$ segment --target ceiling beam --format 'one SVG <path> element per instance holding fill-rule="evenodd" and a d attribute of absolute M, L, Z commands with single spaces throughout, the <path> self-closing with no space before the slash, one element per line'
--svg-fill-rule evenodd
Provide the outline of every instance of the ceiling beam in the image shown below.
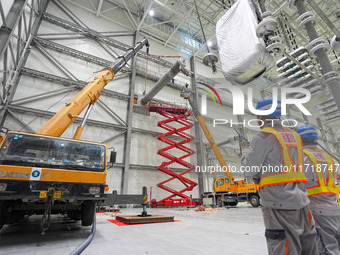
<path fill-rule="evenodd" d="M 135 21 L 134 17 L 130 11 L 130 10 L 127 5 L 125 1 L 126 0 L 122 0 L 123 3 L 128 13 L 128 15 L 127 15 L 130 21 L 135 28 L 138 26 L 136 21 Z"/>
<path fill-rule="evenodd" d="M 142 18 L 138 25 L 136 30 L 139 31 L 141 28 L 143 24 L 145 19 L 147 16 L 153 5 L 153 2 L 151 2 L 146 9 Z"/>
<path fill-rule="evenodd" d="M 99 0 L 98 6 L 97 9 L 96 17 L 98 18 L 100 15 L 103 3 L 103 0 Z"/>
<path fill-rule="evenodd" d="M 192 11 L 194 10 L 195 6 L 193 5 L 187 14 L 181 21 L 177 26 L 172 33 L 168 38 L 164 44 L 164 46 L 167 46 L 169 42 L 176 33 L 183 23 L 183 22 L 187 21 L 190 17 L 191 19 Z"/>

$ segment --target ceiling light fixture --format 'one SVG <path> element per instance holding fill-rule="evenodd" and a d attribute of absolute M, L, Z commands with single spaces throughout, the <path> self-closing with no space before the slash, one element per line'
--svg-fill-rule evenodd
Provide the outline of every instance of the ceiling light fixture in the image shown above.
<path fill-rule="evenodd" d="M 210 47 L 212 46 L 212 42 L 211 41 L 207 41 L 207 46 Z"/>
<path fill-rule="evenodd" d="M 150 16 L 154 16 L 154 11 L 152 10 L 150 10 L 149 13 Z"/>

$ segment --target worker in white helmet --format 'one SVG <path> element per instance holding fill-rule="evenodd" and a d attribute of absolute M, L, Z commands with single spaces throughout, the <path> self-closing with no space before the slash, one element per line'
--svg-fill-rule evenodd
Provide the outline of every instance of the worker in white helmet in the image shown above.
<path fill-rule="evenodd" d="M 315 220 L 318 234 L 318 245 L 320 254 L 327 255 L 340 255 L 340 206 L 338 202 L 337 194 L 335 184 L 336 179 L 335 176 L 336 165 L 330 155 L 318 149 L 317 144 L 318 135 L 317 131 L 313 126 L 305 125 L 296 130 L 302 139 L 304 147 L 304 171 L 308 181 L 306 185 L 309 198 L 311 200 L 309 207 Z"/>
<path fill-rule="evenodd" d="M 282 126 L 280 121 L 281 111 L 281 103 L 279 100 L 273 104 L 273 97 L 265 97 L 257 103 L 256 109 L 261 110 L 269 110 L 269 114 L 258 117 L 258 122 L 261 130 L 254 135 L 249 148 L 247 143 L 242 140 L 243 154 L 241 160 L 247 176 L 251 176 L 259 185 L 259 192 L 265 227 L 265 234 L 269 255 L 318 255 L 316 241 L 316 230 L 314 220 L 307 206 L 309 202 L 304 182 L 308 182 L 302 170 L 303 160 L 303 150 L 301 138 L 296 132 Z"/>

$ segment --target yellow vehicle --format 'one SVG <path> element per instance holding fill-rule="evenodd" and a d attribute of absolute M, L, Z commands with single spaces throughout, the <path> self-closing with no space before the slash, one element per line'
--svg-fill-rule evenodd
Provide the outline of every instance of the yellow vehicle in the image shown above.
<path fill-rule="evenodd" d="M 215 204 L 221 207 L 227 205 L 232 206 L 236 206 L 240 202 L 245 202 L 249 201 L 253 207 L 257 207 L 260 205 L 260 201 L 258 191 L 258 185 L 254 184 L 247 184 L 245 180 L 236 181 L 228 177 L 222 177 L 220 178 L 215 178 L 214 183 L 214 193 L 205 193 L 203 198 L 208 198 L 206 201 L 209 201 L 209 197 L 210 198 L 215 198 Z"/>
<path fill-rule="evenodd" d="M 212 149 L 222 169 L 224 169 L 225 177 L 217 178 L 215 171 L 214 174 L 214 192 L 205 192 L 203 195 L 203 204 L 211 205 L 212 204 L 217 205 L 221 207 L 227 205 L 232 206 L 236 206 L 238 202 L 242 202 L 249 201 L 253 207 L 258 207 L 260 204 L 260 200 L 258 192 L 259 188 L 257 184 L 247 184 L 245 180 L 236 181 L 233 176 L 229 170 L 228 166 L 223 157 L 216 143 L 205 122 L 203 117 L 200 113 L 197 106 L 188 92 L 184 89 L 180 95 L 189 100 L 189 102 L 193 110 L 195 116 L 209 143 L 210 148 Z"/>
<path fill-rule="evenodd" d="M 127 51 L 124 56 L 120 57 L 109 67 L 102 71 L 53 117 L 35 134 L 10 131 L 0 140 L 0 229 L 6 224 L 15 223 L 26 215 L 43 214 L 41 225 L 43 232 L 49 227 L 49 214 L 67 214 L 72 220 L 81 220 L 82 226 L 88 226 L 92 224 L 95 207 L 96 203 L 105 200 L 104 192 L 107 187 L 106 183 L 107 167 L 107 149 L 105 144 L 83 141 L 79 141 L 84 125 L 94 104 L 100 95 L 101 91 L 114 76 L 144 45 L 149 46 L 147 38 Z M 81 124 L 74 135 L 73 139 L 59 138 L 63 133 L 87 106 L 89 106 Z M 110 162 L 114 161 L 114 152 L 110 158 Z"/>

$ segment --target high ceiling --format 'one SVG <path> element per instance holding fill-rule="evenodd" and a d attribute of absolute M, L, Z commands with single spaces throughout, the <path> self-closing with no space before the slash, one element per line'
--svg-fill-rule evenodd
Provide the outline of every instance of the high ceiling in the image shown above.
<path fill-rule="evenodd" d="M 130 31 L 134 31 L 138 30 L 143 34 L 148 36 L 166 46 L 180 51 L 185 56 L 195 55 L 198 59 L 202 59 L 207 52 L 207 48 L 204 38 L 195 6 L 195 1 L 199 12 L 205 35 L 207 41 L 211 42 L 210 51 L 218 54 L 218 50 L 215 33 L 216 29 L 216 23 L 233 4 L 236 0 L 217 0 L 213 1 L 203 0 L 88 0 L 84 1 L 76 0 L 67 0 L 67 1 L 100 17 L 104 18 L 120 25 Z M 309 40 L 306 30 L 299 27 L 297 20 L 299 16 L 296 7 L 290 8 L 287 0 L 270 0 L 272 1 L 265 1 L 266 10 L 274 12 L 278 25 L 277 33 L 281 38 L 286 52 L 290 52 L 301 46 L 307 47 Z M 340 1 L 336 0 L 313 0 L 316 4 L 336 28 L 340 29 Z M 340 117 L 334 102 L 331 98 L 318 107 L 322 109 L 319 113 L 324 116 L 324 120 L 334 121 Z M 330 29 L 318 14 L 316 14 L 318 21 L 315 27 L 319 36 L 325 38 L 329 41 L 334 36 L 334 32 Z M 335 71 L 340 71 L 340 64 L 339 53 L 329 50 L 328 56 Z M 327 86 L 322 80 L 322 73 L 320 68 L 316 59 L 312 60 L 316 67 L 313 71 L 316 75 L 320 77 L 318 83 L 322 83 L 320 87 L 322 92 L 328 92 Z M 279 84 L 282 79 L 278 78 L 278 74 L 275 67 L 265 75 L 270 81 L 270 86 Z M 306 10 L 314 12 L 309 3 L 305 0 Z M 130 23 L 124 23 L 121 21 L 127 19 Z M 154 14 L 150 16 L 151 9 Z M 277 59 L 281 59 L 279 55 Z"/>
<path fill-rule="evenodd" d="M 128 17 L 130 24 L 121 24 L 129 30 L 134 30 L 138 29 L 145 34 L 169 47 L 179 48 L 191 55 L 192 54 L 202 56 L 207 52 L 199 22 L 195 6 L 193 0 L 95 0 L 88 0 L 84 1 L 74 0 L 66 0 L 89 11 L 94 12 L 99 16 L 106 17 L 118 23 L 122 20 L 117 14 L 117 9 L 124 15 Z M 287 52 L 299 46 L 306 46 L 309 41 L 306 31 L 299 28 L 296 21 L 299 16 L 296 8 L 291 8 L 286 4 L 287 0 L 274 0 L 265 2 L 267 10 L 274 12 L 283 6 L 276 14 L 279 24 L 279 32 L 286 46 Z M 203 0 L 196 0 L 197 5 L 206 37 L 212 43 L 211 50 L 217 50 L 215 34 L 216 27 L 216 23 L 231 6 L 236 1 L 232 0 L 217 0 L 213 1 Z M 336 27 L 340 29 L 340 2 L 337 0 L 314 0 L 319 7 Z M 316 26 L 319 35 L 330 40 L 334 34 L 319 17 L 319 21 Z M 333 60 L 336 58 L 333 52 L 330 52 L 330 59 Z M 307 10 L 313 11 L 307 2 L 306 4 Z M 148 15 L 150 10 L 155 11 L 153 16 Z"/>

